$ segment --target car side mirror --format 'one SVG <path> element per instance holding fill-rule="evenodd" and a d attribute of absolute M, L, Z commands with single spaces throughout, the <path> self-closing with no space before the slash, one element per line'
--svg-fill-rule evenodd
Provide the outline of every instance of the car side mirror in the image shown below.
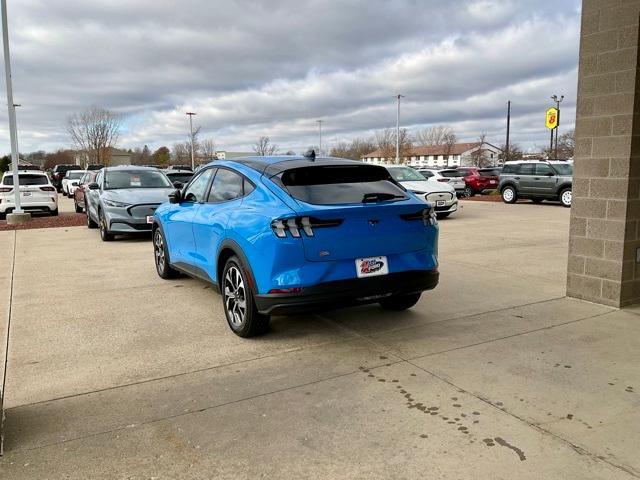
<path fill-rule="evenodd" d="M 95 182 L 92 182 L 88 184 L 88 188 L 91 190 L 95 190 L 99 189 L 99 184 Z"/>
<path fill-rule="evenodd" d="M 173 181 L 173 185 L 176 189 L 181 190 L 184 186 L 182 182 L 178 181 L 174 182 Z"/>
<path fill-rule="evenodd" d="M 169 202 L 173 204 L 175 204 L 180 203 L 182 195 L 181 196 L 181 191 L 178 189 L 169 194 Z M 175 182 L 178 183 L 180 182 Z"/>

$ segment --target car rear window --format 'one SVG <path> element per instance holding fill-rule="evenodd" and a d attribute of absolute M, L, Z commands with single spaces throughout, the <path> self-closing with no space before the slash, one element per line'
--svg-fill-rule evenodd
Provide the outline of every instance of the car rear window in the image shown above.
<path fill-rule="evenodd" d="M 71 180 L 78 179 L 82 178 L 85 172 L 84 171 L 76 172 L 69 171 L 66 175 L 66 178 Z"/>
<path fill-rule="evenodd" d="M 443 170 L 439 172 L 442 176 L 447 178 L 462 177 L 466 175 L 467 174 L 463 174 L 461 171 L 457 170 Z"/>
<path fill-rule="evenodd" d="M 46 185 L 49 183 L 47 175 L 19 175 L 19 185 Z M 3 184 L 13 186 L 13 175 L 6 175 L 3 180 Z"/>
<path fill-rule="evenodd" d="M 488 177 L 495 176 L 499 175 L 499 172 L 497 170 L 493 169 L 480 169 L 478 172 L 481 177 Z"/>
<path fill-rule="evenodd" d="M 167 172 L 166 174 L 172 182 L 180 182 L 184 184 L 188 183 L 191 179 L 193 177 L 193 173 L 189 172 L 190 173 L 175 173 Z"/>
<path fill-rule="evenodd" d="M 284 171 L 271 179 L 281 186 L 294 198 L 312 204 L 330 205 L 356 203 L 361 203 L 368 198 L 375 198 L 375 195 L 379 195 L 380 200 L 401 200 L 407 198 L 403 189 L 393 182 L 391 176 L 385 168 L 376 166 L 356 165 L 323 165 L 325 166 L 302 167 Z"/>

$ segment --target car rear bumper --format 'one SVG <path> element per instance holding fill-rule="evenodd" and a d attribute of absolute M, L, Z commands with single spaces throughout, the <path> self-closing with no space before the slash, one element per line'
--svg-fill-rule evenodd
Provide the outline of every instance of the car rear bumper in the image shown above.
<path fill-rule="evenodd" d="M 281 293 L 257 295 L 255 299 L 257 307 L 260 313 L 272 315 L 280 315 L 300 313 L 315 310 L 339 308 L 354 305 L 378 302 L 382 298 L 393 295 L 417 293 L 435 288 L 439 280 L 439 274 L 438 269 L 432 270 L 416 270 L 392 273 L 386 275 L 367 278 L 358 278 L 329 282 L 303 288 L 299 293 Z"/>
<path fill-rule="evenodd" d="M 52 192 L 56 197 L 54 201 L 51 196 L 49 199 L 32 199 L 26 200 L 25 198 L 21 198 L 21 208 L 26 211 L 53 211 L 58 208 L 57 197 L 57 193 Z M 13 198 L 4 198 L 0 204 L 0 213 L 8 213 L 14 210 L 15 206 Z"/>

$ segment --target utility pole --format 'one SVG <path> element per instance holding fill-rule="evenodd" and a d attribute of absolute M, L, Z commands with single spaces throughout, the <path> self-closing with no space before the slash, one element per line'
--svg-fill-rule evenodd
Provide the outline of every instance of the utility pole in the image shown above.
<path fill-rule="evenodd" d="M 197 114 L 193 112 L 188 112 L 185 114 L 189 116 L 190 130 L 190 139 L 191 159 L 191 163 L 192 171 L 195 171 L 195 166 L 194 147 L 193 128 L 192 117 Z"/>
<path fill-rule="evenodd" d="M 401 99 L 405 95 L 398 94 L 394 97 L 397 98 L 397 112 L 396 135 L 396 164 L 400 164 L 400 107 Z"/>
<path fill-rule="evenodd" d="M 323 155 L 322 154 L 322 126 L 323 120 L 316 120 L 319 126 L 319 156 Z"/>
<path fill-rule="evenodd" d="M 509 160 L 510 150 L 510 112 L 511 102 L 510 99 L 508 102 L 507 115 L 506 140 L 506 147 L 505 158 L 503 163 Z"/>
<path fill-rule="evenodd" d="M 550 98 L 556 103 L 557 115 L 557 123 L 556 127 L 552 130 L 551 135 L 551 148 L 553 148 L 553 135 L 555 130 L 555 152 L 554 156 L 556 161 L 558 158 L 558 131 L 560 123 L 560 103 L 564 100 L 564 95 L 561 95 L 559 99 L 556 94 Z M 551 155 L 551 150 L 550 153 Z"/>
<path fill-rule="evenodd" d="M 8 29 L 7 9 L 6 0 L 2 0 L 0 5 L 2 20 L 5 72 L 6 78 L 7 101 L 9 122 L 11 151 L 13 180 L 14 200 L 15 207 L 11 215 L 7 215 L 7 223 L 21 223 L 30 219 L 30 214 L 23 212 L 20 202 L 19 177 L 18 170 L 19 160 L 16 113 L 16 105 L 13 100 L 12 81 L 11 67 L 9 46 Z"/>

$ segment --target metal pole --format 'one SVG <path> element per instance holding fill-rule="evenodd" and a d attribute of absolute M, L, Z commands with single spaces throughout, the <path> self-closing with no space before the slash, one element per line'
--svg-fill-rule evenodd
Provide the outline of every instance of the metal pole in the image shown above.
<path fill-rule="evenodd" d="M 11 71 L 9 46 L 7 12 L 6 0 L 1 0 L 1 9 L 3 34 L 4 56 L 6 80 L 7 99 L 9 122 L 11 150 L 15 208 L 14 213 L 23 213 L 20 202 L 19 181 L 18 169 L 19 157 L 17 139 L 17 130 L 15 106 L 13 99 L 12 84 L 12 76 Z"/>
<path fill-rule="evenodd" d="M 397 101 L 397 112 L 396 135 L 396 164 L 400 164 L 400 129 L 399 125 L 400 121 L 400 105 L 401 99 L 404 95 L 398 94 L 396 95 Z"/>
<path fill-rule="evenodd" d="M 505 158 L 504 162 L 509 160 L 510 148 L 510 112 L 511 102 L 509 99 L 508 103 L 507 118 L 506 139 L 506 147 Z"/>
<path fill-rule="evenodd" d="M 196 114 L 192 112 L 189 112 L 185 113 L 189 116 L 190 130 L 190 138 L 191 160 L 191 164 L 192 170 L 195 170 L 195 166 L 194 147 L 193 131 L 192 116 Z"/>
<path fill-rule="evenodd" d="M 317 120 L 317 122 L 319 126 L 319 154 L 321 157 L 322 153 L 322 126 L 323 120 Z"/>

